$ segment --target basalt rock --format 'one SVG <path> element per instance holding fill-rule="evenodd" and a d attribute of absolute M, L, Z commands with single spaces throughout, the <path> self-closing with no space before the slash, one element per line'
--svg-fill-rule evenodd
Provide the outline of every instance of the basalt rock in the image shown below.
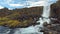
<path fill-rule="evenodd" d="M 36 22 L 39 18 L 39 16 L 40 18 L 43 10 L 43 7 L 30 7 L 32 8 L 27 8 L 17 9 L 17 8 L 13 10 L 8 10 L 7 8 L 1 9 L 0 10 L 0 26 L 3 26 L 12 28 L 19 27 L 24 27 L 22 28 L 27 27 L 33 25 L 34 25 L 38 24 Z"/>
<path fill-rule="evenodd" d="M 60 1 L 56 1 L 58 2 L 52 4 L 51 7 L 51 17 L 56 18 L 60 18 Z"/>
<path fill-rule="evenodd" d="M 49 11 L 51 11 L 50 18 L 54 18 L 52 19 L 51 20 L 50 24 L 44 24 L 48 26 L 44 26 L 42 30 L 40 30 L 44 32 L 44 34 L 60 34 L 60 0 L 58 1 L 57 2 L 52 4 L 51 6 L 51 10 Z"/>

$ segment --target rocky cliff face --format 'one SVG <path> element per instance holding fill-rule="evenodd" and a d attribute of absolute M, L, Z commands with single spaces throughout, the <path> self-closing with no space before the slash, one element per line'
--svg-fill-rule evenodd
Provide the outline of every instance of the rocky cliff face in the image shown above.
<path fill-rule="evenodd" d="M 57 1 L 57 2 L 51 5 L 51 16 L 54 17 L 60 18 L 60 1 Z"/>
<path fill-rule="evenodd" d="M 26 27 L 31 25 L 35 25 L 37 20 L 38 20 L 39 16 L 40 18 L 43 10 L 43 7 L 32 7 L 30 8 L 24 8 L 20 9 L 8 10 L 7 8 L 1 9 L 0 10 L 0 26 L 4 26 L 13 28 L 16 27 Z"/>
<path fill-rule="evenodd" d="M 60 34 L 60 1 L 57 2 L 51 5 L 51 13 L 50 18 L 52 18 L 54 19 L 51 19 L 51 23 L 50 24 L 44 23 L 44 27 L 43 30 L 40 30 L 44 32 L 44 34 Z"/>
<path fill-rule="evenodd" d="M 58 22 L 60 21 L 60 1 L 57 1 L 57 2 L 51 5 L 51 16 L 50 14 L 51 18 L 57 19 L 57 23 Z"/>

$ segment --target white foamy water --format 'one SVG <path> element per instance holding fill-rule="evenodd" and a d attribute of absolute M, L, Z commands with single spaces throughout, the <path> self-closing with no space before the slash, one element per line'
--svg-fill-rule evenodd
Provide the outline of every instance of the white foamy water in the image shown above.
<path fill-rule="evenodd" d="M 44 3 L 45 5 L 43 7 L 43 12 L 41 16 L 43 17 L 41 18 L 40 16 L 39 21 L 36 22 L 40 22 L 40 27 L 43 27 L 43 23 L 46 22 L 49 24 L 50 22 L 49 15 L 50 17 L 50 5 L 54 3 L 55 3 L 57 2 L 53 2 L 52 0 L 46 0 L 48 1 Z M 58 0 L 56 0 L 56 1 L 57 1 Z"/>
<path fill-rule="evenodd" d="M 50 5 L 46 6 L 44 6 L 43 11 L 43 12 L 42 16 L 46 18 L 48 18 L 50 15 Z"/>
<path fill-rule="evenodd" d="M 41 19 L 40 17 L 38 22 L 40 22 L 40 26 L 43 27 L 43 23 L 45 22 L 49 23 L 50 21 L 49 17 L 50 15 L 50 5 L 45 5 L 43 9 L 42 17 Z"/>

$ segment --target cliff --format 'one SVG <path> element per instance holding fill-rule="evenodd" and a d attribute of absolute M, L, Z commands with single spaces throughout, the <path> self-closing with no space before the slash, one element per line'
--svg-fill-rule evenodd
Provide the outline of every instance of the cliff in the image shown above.
<path fill-rule="evenodd" d="M 32 8 L 27 8 L 17 9 L 17 8 L 13 10 L 8 10 L 7 8 L 1 9 L 0 10 L 0 26 L 11 27 L 9 28 L 22 27 L 27 27 L 32 25 L 36 25 L 37 24 L 36 21 L 37 21 L 40 16 L 41 18 L 41 12 L 42 14 L 43 7 L 30 7 Z"/>
<path fill-rule="evenodd" d="M 50 24 L 45 23 L 47 22 L 44 23 L 44 28 L 40 31 L 43 32 L 45 33 L 43 34 L 60 34 L 60 1 L 57 2 L 51 5 L 51 11 L 50 18 L 54 18 L 52 19 L 51 20 Z"/>
<path fill-rule="evenodd" d="M 57 1 L 57 2 L 51 5 L 51 16 L 54 17 L 60 18 L 59 14 L 60 16 L 60 1 Z"/>

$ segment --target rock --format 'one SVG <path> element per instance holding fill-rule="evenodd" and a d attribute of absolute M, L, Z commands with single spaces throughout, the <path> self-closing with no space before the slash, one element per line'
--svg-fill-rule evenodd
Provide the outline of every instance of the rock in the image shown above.
<path fill-rule="evenodd" d="M 7 8 L 1 9 L 0 10 L 0 26 L 3 26 L 13 28 L 19 28 L 17 27 L 21 28 L 23 27 L 23 28 L 33 25 L 37 25 L 37 23 L 36 22 L 41 15 L 43 10 L 43 9 L 42 5 L 41 7 L 37 7 L 25 8 L 20 9 L 8 10 Z"/>
<path fill-rule="evenodd" d="M 60 18 L 60 1 L 56 1 L 58 2 L 52 4 L 51 7 L 51 16 L 50 17 L 56 18 Z"/>

